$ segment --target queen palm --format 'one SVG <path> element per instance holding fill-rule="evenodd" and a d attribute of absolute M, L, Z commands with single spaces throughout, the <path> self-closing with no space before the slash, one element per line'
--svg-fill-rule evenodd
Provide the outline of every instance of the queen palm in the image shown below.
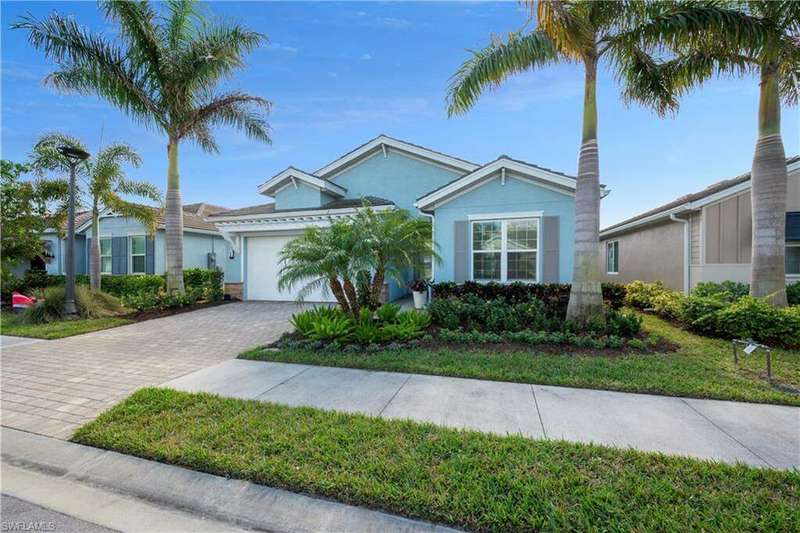
<path fill-rule="evenodd" d="M 12 27 L 27 30 L 29 41 L 60 66 L 45 79 L 48 84 L 60 90 L 97 95 L 123 110 L 136 121 L 163 132 L 167 139 L 168 166 L 165 223 L 166 237 L 167 287 L 169 291 L 183 291 L 183 219 L 179 171 L 179 147 L 182 140 L 191 140 L 206 152 L 219 152 L 211 127 L 222 125 L 240 129 L 249 137 L 270 143 L 269 128 L 264 117 L 270 106 L 268 100 L 236 91 L 220 93 L 215 90 L 219 82 L 243 66 L 243 56 L 261 44 L 263 36 L 237 25 L 210 23 L 202 19 L 189 0 L 175 0 L 165 4 L 160 14 L 148 2 L 106 1 L 100 3 L 102 14 L 119 28 L 119 39 L 112 40 L 81 27 L 71 18 L 54 13 L 42 21 L 28 15 Z"/>
<path fill-rule="evenodd" d="M 149 182 L 132 180 L 127 177 L 124 171 L 125 163 L 138 168 L 141 163 L 141 159 L 134 149 L 124 144 L 112 144 L 98 152 L 94 158 L 86 161 L 80 168 L 81 187 L 88 194 L 92 216 L 92 243 L 90 251 L 90 282 L 92 291 L 99 291 L 101 286 L 101 243 L 99 228 L 99 214 L 107 208 L 123 216 L 132 218 L 142 223 L 151 235 L 155 232 L 156 213 L 153 208 L 124 199 L 134 196 L 145 200 L 160 202 L 161 198 L 158 189 Z M 67 145 L 86 151 L 85 146 L 77 138 L 61 133 L 52 133 L 41 137 L 34 147 L 33 167 L 39 170 L 68 172 L 68 163 L 57 147 Z"/>
<path fill-rule="evenodd" d="M 656 64 L 649 60 L 633 63 L 630 80 L 636 84 L 637 72 L 657 70 L 665 80 L 659 86 L 666 89 L 672 101 L 670 106 L 676 109 L 678 97 L 717 75 L 740 75 L 754 74 L 759 76 L 758 136 L 751 171 L 752 241 L 751 278 L 750 291 L 753 296 L 766 297 L 776 306 L 787 306 L 785 283 L 785 220 L 787 189 L 787 174 L 785 153 L 780 130 L 781 114 L 781 101 L 788 106 L 796 106 L 800 95 L 800 3 L 791 1 L 753 1 L 749 2 L 687 2 L 654 4 L 649 22 L 633 29 L 626 37 L 648 47 L 659 47 L 675 55 L 665 62 Z"/>
<path fill-rule="evenodd" d="M 599 241 L 599 216 L 600 198 L 597 106 L 596 89 L 598 66 L 602 58 L 608 58 L 610 66 L 617 69 L 618 75 L 639 51 L 631 42 L 616 40 L 616 35 L 634 23 L 640 14 L 636 3 L 622 2 L 563 1 L 543 0 L 535 3 L 538 27 L 528 33 L 523 30 L 511 34 L 504 40 L 494 38 L 489 46 L 472 54 L 453 76 L 448 93 L 448 112 L 451 116 L 466 112 L 475 104 L 483 91 L 497 87 L 513 74 L 536 69 L 562 61 L 583 65 L 584 76 L 583 124 L 576 185 L 576 215 L 573 276 L 567 315 L 570 319 L 582 321 L 604 319 L 600 274 Z M 533 7 L 533 1 L 526 3 Z"/>

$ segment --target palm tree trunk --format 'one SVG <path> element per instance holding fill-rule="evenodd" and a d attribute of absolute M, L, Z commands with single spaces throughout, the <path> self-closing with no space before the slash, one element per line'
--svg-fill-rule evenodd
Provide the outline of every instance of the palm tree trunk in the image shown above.
<path fill-rule="evenodd" d="M 92 243 L 90 251 L 90 285 L 91 291 L 95 292 L 100 291 L 101 287 L 100 243 L 99 224 L 99 213 L 97 203 L 98 202 L 94 201 L 92 211 Z"/>
<path fill-rule="evenodd" d="M 381 302 L 381 296 L 383 288 L 385 277 L 385 269 L 383 266 L 379 266 L 375 271 L 373 278 L 371 290 L 371 296 L 374 306 L 380 306 Z"/>
<path fill-rule="evenodd" d="M 596 78 L 597 59 L 592 57 L 585 60 L 585 91 L 583 115 L 583 132 L 578 167 L 575 204 L 575 232 L 573 276 L 567 312 L 568 319 L 584 322 L 604 319 L 600 274 L 599 251 L 599 217 L 600 197 L 599 174 L 599 157 L 597 135 Z"/>
<path fill-rule="evenodd" d="M 165 216 L 166 255 L 167 287 L 168 293 L 184 292 L 183 269 L 183 220 L 182 201 L 180 191 L 180 180 L 178 166 L 178 140 L 170 138 L 168 149 L 168 173 Z"/>
<path fill-rule="evenodd" d="M 336 276 L 329 278 L 329 286 L 333 294 L 343 311 L 347 314 L 352 314 L 352 312 L 346 296 L 341 284 Z"/>
<path fill-rule="evenodd" d="M 751 171 L 752 235 L 751 281 L 750 294 L 757 297 L 766 297 L 774 306 L 785 307 L 787 303 L 785 284 L 785 219 L 787 206 L 788 182 L 785 153 L 780 132 L 780 101 L 777 74 L 773 65 L 764 65 L 761 70 L 760 96 L 758 126 L 758 139 Z"/>
<path fill-rule="evenodd" d="M 349 302 L 350 310 L 353 316 L 353 317 L 357 317 L 359 313 L 360 309 L 356 290 L 354 285 L 350 279 L 345 278 L 343 281 L 344 292 Z"/>

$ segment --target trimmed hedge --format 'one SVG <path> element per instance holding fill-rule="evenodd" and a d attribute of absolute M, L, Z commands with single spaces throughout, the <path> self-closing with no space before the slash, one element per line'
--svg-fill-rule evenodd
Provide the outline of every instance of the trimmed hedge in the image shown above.
<path fill-rule="evenodd" d="M 166 286 L 166 275 L 113 275 L 101 277 L 101 290 L 114 296 L 131 298 L 142 295 L 143 293 L 154 294 L 164 291 Z M 204 299 L 215 301 L 221 300 L 223 296 L 223 272 L 218 269 L 206 269 L 194 268 L 184 270 L 184 283 L 186 289 L 199 291 Z M 64 286 L 67 277 L 63 275 L 51 275 L 41 271 L 29 271 L 19 282 L 17 290 L 29 292 L 39 289 L 56 286 Z M 88 275 L 76 275 L 76 283 L 82 285 L 88 285 L 90 280 Z"/>
<path fill-rule="evenodd" d="M 469 294 L 475 295 L 484 300 L 504 299 L 510 304 L 525 303 L 535 299 L 542 301 L 548 309 L 555 315 L 564 316 L 567 308 L 571 284 L 533 284 L 518 282 L 504 284 L 493 282 L 483 284 L 471 281 L 460 284 L 449 282 L 436 283 L 432 285 L 433 298 L 462 297 Z M 623 307 L 626 290 L 624 285 L 615 283 L 602 283 L 603 299 L 613 310 Z"/>

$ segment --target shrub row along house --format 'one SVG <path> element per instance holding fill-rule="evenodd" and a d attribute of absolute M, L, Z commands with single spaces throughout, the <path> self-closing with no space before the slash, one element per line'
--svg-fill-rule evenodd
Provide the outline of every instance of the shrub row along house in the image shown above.
<path fill-rule="evenodd" d="M 737 177 L 716 183 L 698 192 L 687 195 L 602 230 L 600 235 L 602 249 L 604 281 L 626 283 L 636 280 L 647 281 L 661 281 L 669 288 L 686 292 L 701 282 L 720 282 L 728 280 L 749 283 L 751 263 L 751 187 L 750 172 Z M 786 284 L 800 281 L 800 155 L 787 159 L 788 189 L 786 208 Z"/>
<path fill-rule="evenodd" d="M 160 211 L 157 218 L 155 235 L 149 235 L 146 227 L 140 222 L 107 210 L 100 214 L 99 227 L 101 270 L 102 275 L 143 274 L 164 274 L 166 266 L 164 224 Z M 241 270 L 238 265 L 240 258 L 234 253 L 232 244 L 227 242 L 213 224 L 205 220 L 208 215 L 227 209 L 205 203 L 183 205 L 184 215 L 184 268 L 208 268 L 217 267 L 223 270 L 226 283 L 239 283 Z M 45 270 L 48 274 L 61 275 L 65 274 L 65 237 L 53 229 L 44 233 L 42 237 L 45 247 L 45 257 L 32 259 L 30 264 L 18 264 L 15 274 L 21 275 L 30 268 L 34 270 Z M 92 238 L 91 211 L 76 213 L 76 274 L 89 274 L 89 256 Z"/>
<path fill-rule="evenodd" d="M 351 215 L 367 200 L 376 211 L 398 208 L 432 219 L 434 235 L 442 261 L 436 265 L 431 261 L 429 275 L 439 281 L 476 281 L 568 283 L 571 278 L 573 259 L 573 238 L 575 219 L 575 177 L 503 156 L 481 165 L 381 134 L 312 173 L 289 167 L 260 185 L 259 193 L 275 198 L 274 202 L 210 214 L 207 218 L 231 242 L 242 259 L 240 263 L 244 298 L 258 300 L 294 300 L 295 292 L 278 290 L 279 253 L 287 242 L 308 227 L 327 224 L 330 220 Z M 407 293 L 406 288 L 392 281 L 387 284 L 385 298 L 391 301 Z M 333 301 L 333 296 L 320 291 L 306 298 L 310 301 Z"/>

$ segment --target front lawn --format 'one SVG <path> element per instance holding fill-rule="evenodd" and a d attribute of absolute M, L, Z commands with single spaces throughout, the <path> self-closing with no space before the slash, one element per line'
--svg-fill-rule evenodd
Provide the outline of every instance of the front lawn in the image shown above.
<path fill-rule="evenodd" d="M 22 323 L 20 316 L 4 311 L 0 316 L 0 332 L 4 335 L 35 338 L 52 340 L 120 326 L 133 323 L 133 320 L 119 317 L 105 317 L 101 318 L 57 321 L 40 324 L 28 324 Z"/>
<path fill-rule="evenodd" d="M 644 329 L 680 346 L 678 351 L 652 354 L 631 353 L 618 356 L 601 356 L 546 353 L 533 347 L 528 351 L 497 353 L 491 345 L 466 349 L 410 349 L 363 354 L 282 349 L 277 351 L 261 348 L 244 353 L 239 357 L 247 359 L 440 375 L 623 391 L 794 405 L 800 405 L 800 394 L 791 392 L 788 388 L 800 389 L 800 350 L 773 350 L 773 374 L 775 381 L 786 388 L 772 386 L 765 380 L 765 363 L 763 354 L 744 357 L 739 368 L 733 363 L 730 342 L 702 337 L 688 332 L 652 315 L 644 315 Z"/>
<path fill-rule="evenodd" d="M 488 531 L 557 530 L 744 530 L 800 531 L 800 473 L 735 466 L 606 447 L 483 434 L 403 421 L 392 421 L 307 408 L 293 408 L 252 401 L 150 388 L 141 390 L 77 431 L 73 441 L 234 478 L 243 479 L 468 529 Z"/>

